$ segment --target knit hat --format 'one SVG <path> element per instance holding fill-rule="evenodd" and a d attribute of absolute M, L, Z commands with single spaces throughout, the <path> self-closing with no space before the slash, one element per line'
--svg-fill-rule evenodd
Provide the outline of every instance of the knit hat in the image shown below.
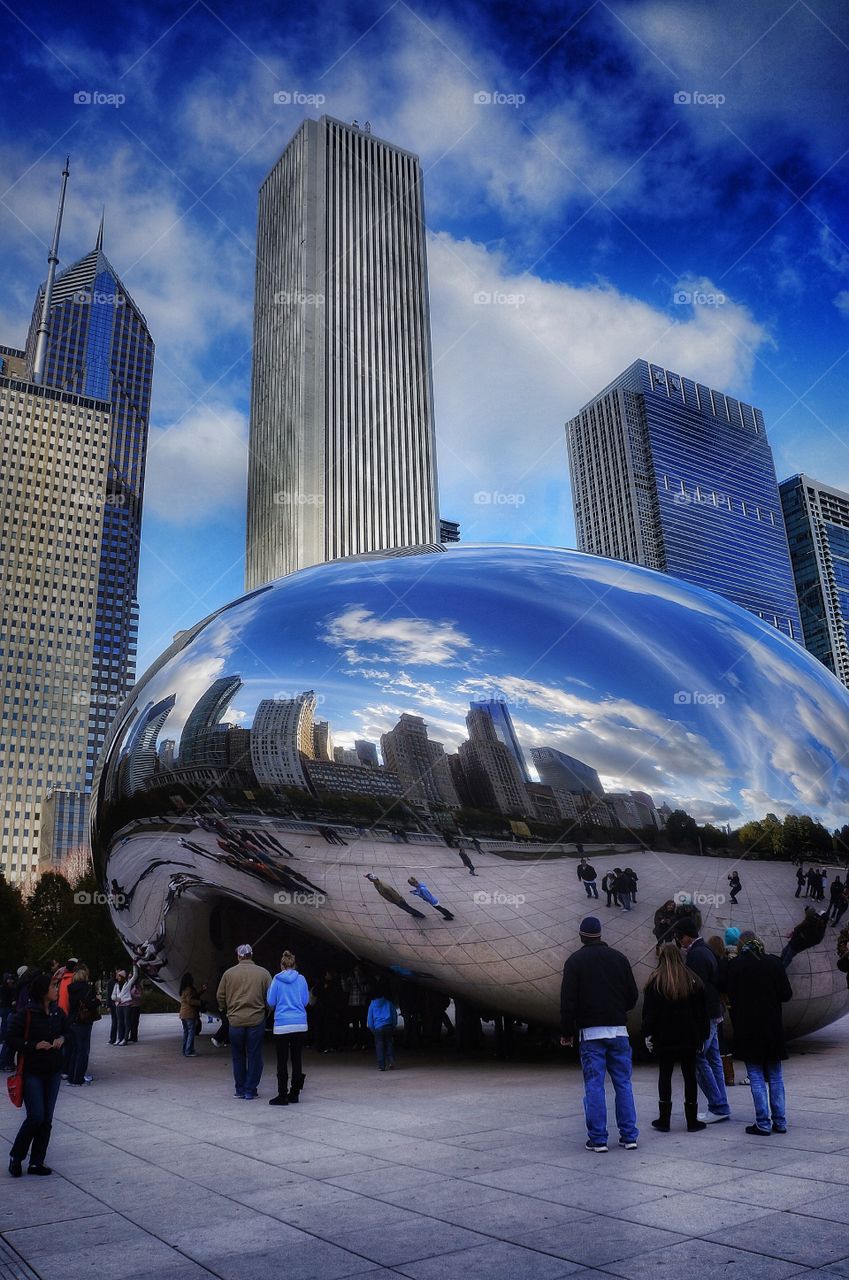
<path fill-rule="evenodd" d="M 738 944 L 740 939 L 740 930 L 735 927 L 728 927 L 725 932 L 724 937 L 725 946 L 734 946 Z"/>
<path fill-rule="evenodd" d="M 602 930 L 599 918 L 592 916 L 587 916 L 581 922 L 579 929 L 580 935 L 584 937 L 597 938 L 601 937 Z"/>

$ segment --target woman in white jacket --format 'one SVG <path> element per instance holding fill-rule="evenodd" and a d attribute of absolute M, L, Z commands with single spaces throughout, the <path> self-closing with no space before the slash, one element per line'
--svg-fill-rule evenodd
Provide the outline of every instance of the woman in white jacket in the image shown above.
<path fill-rule="evenodd" d="M 127 1044 L 130 1030 L 130 1014 L 132 999 L 132 990 L 139 980 L 140 974 L 139 966 L 135 964 L 129 978 L 125 970 L 118 971 L 111 997 L 117 1012 L 117 1038 L 115 1042 L 116 1046 L 123 1046 Z"/>

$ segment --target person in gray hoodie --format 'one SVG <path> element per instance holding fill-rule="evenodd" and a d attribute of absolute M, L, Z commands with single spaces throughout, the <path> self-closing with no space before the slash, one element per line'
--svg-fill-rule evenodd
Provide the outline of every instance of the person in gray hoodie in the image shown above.
<path fill-rule="evenodd" d="M 295 956 L 287 949 L 281 957 L 281 970 L 273 979 L 267 995 L 267 1004 L 274 1017 L 273 1032 L 277 1058 L 277 1096 L 269 1099 L 269 1105 L 281 1106 L 298 1102 L 305 1079 L 302 1069 L 302 1044 L 308 1028 L 306 1007 L 309 999 L 308 983 L 297 970 Z M 291 1057 L 292 1087 L 288 1092 L 288 1065 Z"/>

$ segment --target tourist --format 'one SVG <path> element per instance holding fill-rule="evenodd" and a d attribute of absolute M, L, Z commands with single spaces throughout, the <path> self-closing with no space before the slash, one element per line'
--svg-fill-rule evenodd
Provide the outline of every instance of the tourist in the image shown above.
<path fill-rule="evenodd" d="M 52 1127 L 52 1119 L 61 1081 L 62 1067 L 62 1051 L 67 1030 L 67 1017 L 57 1004 L 60 978 L 38 972 L 29 985 L 29 999 L 25 1010 L 16 1011 L 9 1023 L 9 1040 L 13 1052 L 23 1055 L 23 1092 L 26 1117 L 17 1134 L 10 1152 L 9 1171 L 14 1178 L 22 1175 L 22 1161 L 29 1155 L 28 1174 L 47 1176 L 53 1171 L 44 1164 Z"/>
<path fill-rule="evenodd" d="M 781 955 L 781 962 L 786 970 L 798 954 L 820 943 L 825 935 L 827 924 L 826 913 L 818 913 L 814 907 L 806 907 L 804 919 L 791 931 Z"/>
<path fill-rule="evenodd" d="M 610 908 L 612 906 L 614 895 L 615 873 L 612 871 L 608 871 L 601 880 L 601 886 L 606 895 L 606 907 Z"/>
<path fill-rule="evenodd" d="M 118 970 L 112 992 L 112 997 L 117 1009 L 117 1039 L 114 1044 L 119 1047 L 125 1046 L 129 1041 L 131 1025 L 131 1018 L 130 1013 L 133 987 L 137 981 L 139 974 L 139 967 L 135 964 L 129 978 L 125 969 Z"/>
<path fill-rule="evenodd" d="M 657 964 L 645 987 L 642 1014 L 642 1032 L 647 1046 L 658 1062 L 659 1116 L 651 1125 L 661 1132 L 669 1132 L 672 1107 L 672 1076 L 675 1063 L 679 1064 L 684 1083 L 684 1111 L 688 1132 L 703 1130 L 707 1125 L 698 1119 L 698 1099 L 696 1055 L 710 1034 L 710 1022 L 704 985 L 696 973 L 688 968 L 680 950 L 673 941 L 660 946 Z"/>
<path fill-rule="evenodd" d="M 837 901 L 836 908 L 833 913 L 832 926 L 835 928 L 849 907 L 849 875 L 847 875 L 847 880 Z"/>
<path fill-rule="evenodd" d="M 368 1001 L 368 986 L 363 968 L 360 964 L 355 964 L 351 974 L 343 981 L 342 986 L 347 998 L 347 1027 L 350 1032 L 351 1042 L 354 1048 L 365 1048 L 367 1044 L 366 1018 Z"/>
<path fill-rule="evenodd" d="M 343 1043 L 343 1019 L 346 1006 L 346 995 L 335 969 L 327 969 L 322 979 L 312 990 L 310 998 L 314 1009 L 314 1025 L 313 1045 L 317 1052 L 325 1055 L 340 1049 Z"/>
<path fill-rule="evenodd" d="M 106 1003 L 110 1016 L 109 1045 L 115 1045 L 118 1039 L 118 1007 L 114 997 L 119 975 L 122 970 L 114 969 L 107 983 L 106 992 Z"/>
<path fill-rule="evenodd" d="M 68 1083 L 75 1086 L 90 1084 L 93 1078 L 87 1071 L 89 1060 L 92 1025 L 101 1018 L 100 1008 L 101 1002 L 93 985 L 89 980 L 89 972 L 86 965 L 77 963 L 69 989 L 69 1002 L 67 1038 L 72 1046 L 68 1061 Z"/>
<path fill-rule="evenodd" d="M 198 1056 L 194 1048 L 196 1030 L 203 994 L 207 990 L 205 985 L 197 990 L 191 972 L 185 972 L 182 977 L 179 986 L 179 998 L 180 1002 L 179 1015 L 183 1029 L 182 1048 L 182 1054 L 186 1057 L 193 1057 Z"/>
<path fill-rule="evenodd" d="M 737 905 L 737 897 L 742 888 L 742 884 L 736 868 L 729 874 L 727 878 L 729 886 L 729 897 L 731 905 Z"/>
<path fill-rule="evenodd" d="M 436 897 L 424 883 L 412 876 L 408 878 L 408 883 L 412 886 L 410 893 L 418 897 L 430 905 L 443 916 L 446 921 L 452 921 L 455 917 L 449 910 L 440 905 L 439 901 Z"/>
<path fill-rule="evenodd" d="M 365 877 L 373 884 L 377 892 L 387 901 L 393 905 L 398 907 L 410 915 L 418 919 L 425 919 L 425 915 L 408 904 L 397 890 L 381 881 L 374 873 L 365 873 Z"/>
<path fill-rule="evenodd" d="M 630 912 L 631 908 L 631 895 L 632 881 L 630 876 L 622 870 L 617 868 L 615 871 L 615 879 L 614 886 L 617 899 L 621 910 Z"/>
<path fill-rule="evenodd" d="M 730 1003 L 735 1032 L 735 1051 L 745 1062 L 755 1108 L 755 1123 L 746 1128 L 747 1135 L 762 1136 L 787 1132 L 785 1097 L 781 1060 L 786 1056 L 781 1005 L 793 996 L 785 967 L 778 957 L 766 954 L 762 941 L 754 936 L 741 943 L 739 954 L 729 962 L 724 977 L 724 987 Z"/>
<path fill-rule="evenodd" d="M 577 868 L 576 873 L 579 880 L 583 882 L 587 897 L 598 899 L 597 878 L 597 873 L 595 868 L 588 862 L 586 858 L 582 857 Z"/>
<path fill-rule="evenodd" d="M 630 868 L 625 868 L 624 873 L 628 880 L 628 884 L 631 903 L 636 905 L 637 899 L 637 895 L 638 877 L 635 871 Z"/>
<path fill-rule="evenodd" d="M 237 963 L 224 972 L 215 995 L 220 1011 L 229 1019 L 231 1055 L 236 1097 L 246 1100 L 256 1099 L 263 1068 L 262 1050 L 266 1016 L 266 997 L 272 980 L 268 971 L 254 963 L 252 947 L 247 943 L 236 948 Z"/>
<path fill-rule="evenodd" d="M 830 894 L 829 907 L 826 913 L 826 918 L 831 919 L 836 916 L 839 906 L 844 887 L 844 885 L 839 875 L 836 875 L 832 881 L 830 888 Z"/>
<path fill-rule="evenodd" d="M 663 943 L 671 940 L 677 918 L 676 911 L 676 904 L 674 899 L 669 899 L 654 913 L 654 924 L 653 933 L 658 943 Z"/>
<path fill-rule="evenodd" d="M 138 1044 L 141 1009 L 143 997 L 143 987 L 140 969 L 136 965 L 135 977 L 130 986 L 130 994 L 127 1044 Z"/>
<path fill-rule="evenodd" d="M 378 990 L 369 1005 L 367 1017 L 367 1027 L 373 1034 L 378 1068 L 381 1071 L 394 1068 L 394 1031 L 397 1025 L 397 1009 L 394 1003 L 382 990 Z"/>
<path fill-rule="evenodd" d="M 797 868 L 796 874 L 797 888 L 794 896 L 797 898 L 800 896 L 802 888 L 806 885 L 806 876 L 800 864 Z"/>
<path fill-rule="evenodd" d="M 295 956 L 287 949 L 281 957 L 281 970 L 272 981 L 267 994 L 267 1004 L 273 1015 L 273 1029 L 277 1066 L 277 1095 L 269 1100 L 269 1105 L 282 1106 L 298 1102 L 305 1079 L 302 1069 L 302 1045 L 308 1029 L 306 1009 L 310 994 L 307 982 L 297 970 Z M 288 1087 L 288 1067 L 291 1059 L 291 1091 Z"/>
<path fill-rule="evenodd" d="M 730 1108 L 726 1091 L 725 1078 L 718 1041 L 718 1029 L 723 1017 L 723 1008 L 719 992 L 719 962 L 715 954 L 700 935 L 700 926 L 693 917 L 681 917 L 675 928 L 675 939 L 685 955 L 687 967 L 700 977 L 705 989 L 710 1026 L 709 1034 L 696 1056 L 697 1083 L 707 1098 L 708 1110 L 698 1118 L 708 1123 L 717 1123 L 730 1119 Z"/>
<path fill-rule="evenodd" d="M 572 953 L 565 962 L 561 990 L 561 1045 L 570 1046 L 579 1038 L 579 1052 L 585 1087 L 584 1105 L 587 1129 L 586 1149 L 597 1154 L 608 1151 L 607 1109 L 605 1093 L 605 1073 L 610 1074 L 616 1096 L 616 1117 L 620 1135 L 618 1144 L 629 1150 L 637 1148 L 638 1133 L 631 1079 L 632 1059 L 626 1024 L 628 1012 L 636 1005 L 639 993 L 627 958 L 602 941 L 600 920 L 588 915 L 580 924 L 580 949 Z"/>
<path fill-rule="evenodd" d="M 470 875 L 476 876 L 476 870 L 474 865 L 468 854 L 464 848 L 458 847 L 457 851 L 460 859 L 463 864 L 468 870 Z"/>

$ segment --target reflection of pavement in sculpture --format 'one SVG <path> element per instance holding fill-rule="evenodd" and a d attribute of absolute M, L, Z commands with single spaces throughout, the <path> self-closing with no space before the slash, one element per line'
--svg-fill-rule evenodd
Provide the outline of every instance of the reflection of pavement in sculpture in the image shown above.
<path fill-rule="evenodd" d="M 181 954 L 208 955 L 208 970 L 195 960 L 195 976 L 209 983 L 227 956 L 217 957 L 208 944 L 208 910 L 221 898 L 243 901 L 373 962 L 429 975 L 432 982 L 484 1006 L 540 1022 L 557 1023 L 562 964 L 574 946 L 587 901 L 571 857 L 536 862 L 512 861 L 483 850 L 474 884 L 444 843 L 406 845 L 350 836 L 345 847 L 328 843 L 320 835 L 282 830 L 281 835 L 324 897 L 318 905 L 276 901 L 273 889 L 218 862 L 215 889 L 202 886 L 214 847 L 197 856 L 197 883 L 186 892 L 192 897 L 191 913 L 180 916 L 179 929 L 190 928 L 192 937 L 178 936 Z M 703 916 L 703 936 L 722 932 L 729 925 L 756 930 L 770 952 L 778 954 L 801 915 L 789 864 L 747 862 L 738 905 L 722 900 L 731 860 L 629 851 L 627 857 L 640 879 L 639 902 L 627 913 L 597 905 L 606 940 L 629 956 L 641 986 L 653 967 L 655 909 L 674 894 L 694 894 Z M 835 948 L 829 935 L 823 944 L 797 955 L 789 972 L 795 996 L 786 1010 L 787 1034 L 798 1035 L 838 1018 L 849 1008 L 845 976 L 835 969 Z M 170 963 L 158 980 L 173 991 L 184 961 L 171 962 L 174 900 L 168 869 L 162 865 L 135 890 L 134 907 L 145 892 L 145 906 L 136 926 L 155 934 L 156 922 L 166 906 L 165 947 Z M 451 902 L 455 918 L 450 923 L 435 915 L 413 920 L 376 894 L 366 871 L 402 896 L 411 876 L 424 877 L 437 898 Z M 113 858 L 119 879 L 128 879 L 124 859 L 138 866 L 160 837 L 141 833 L 122 844 Z M 623 859 L 592 853 L 600 877 Z M 195 844 L 215 837 L 196 831 Z M 178 845 L 181 862 L 191 852 Z"/>

